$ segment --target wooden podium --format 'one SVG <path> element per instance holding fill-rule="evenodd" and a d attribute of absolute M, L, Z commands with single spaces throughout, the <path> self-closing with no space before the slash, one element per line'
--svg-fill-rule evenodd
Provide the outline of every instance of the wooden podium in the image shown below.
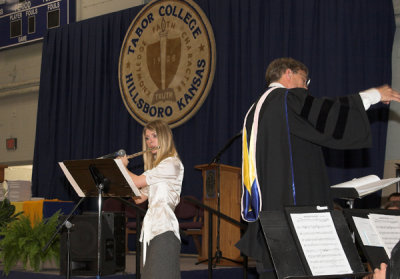
<path fill-rule="evenodd" d="M 2 183 L 5 179 L 5 168 L 9 167 L 6 165 L 4 165 L 0 164 L 0 183 Z"/>
<path fill-rule="evenodd" d="M 240 214 L 241 184 L 241 169 L 239 168 L 221 164 L 203 164 L 194 167 L 202 171 L 203 183 L 203 203 L 208 206 L 216 210 L 218 209 L 218 166 L 219 168 L 220 204 L 220 212 L 240 222 L 241 219 Z M 239 240 L 241 235 L 239 227 L 221 218 L 220 219 L 220 248 L 223 257 L 239 262 L 244 261 L 240 255 L 240 251 L 234 246 Z M 208 259 L 208 245 L 209 237 L 208 232 L 209 214 L 205 209 L 204 216 L 204 227 L 202 231 L 202 248 L 199 257 L 199 261 Z M 212 240 L 213 248 L 212 255 L 215 256 L 217 237 L 217 216 L 213 214 L 213 231 Z M 220 265 L 236 265 L 238 264 L 221 258 Z"/>

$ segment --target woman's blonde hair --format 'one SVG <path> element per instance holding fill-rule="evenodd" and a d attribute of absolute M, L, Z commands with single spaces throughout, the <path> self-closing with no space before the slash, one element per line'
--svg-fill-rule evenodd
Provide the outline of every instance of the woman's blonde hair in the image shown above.
<path fill-rule="evenodd" d="M 158 141 L 160 148 L 155 155 L 150 152 L 146 152 L 143 156 L 144 162 L 144 170 L 148 170 L 154 168 L 164 159 L 169 157 L 178 156 L 174 142 L 172 132 L 167 123 L 161 120 L 156 120 L 150 122 L 144 126 L 142 136 L 142 144 L 143 150 L 147 150 L 146 140 L 146 136 L 145 134 L 147 130 L 154 131 L 156 132 Z"/>

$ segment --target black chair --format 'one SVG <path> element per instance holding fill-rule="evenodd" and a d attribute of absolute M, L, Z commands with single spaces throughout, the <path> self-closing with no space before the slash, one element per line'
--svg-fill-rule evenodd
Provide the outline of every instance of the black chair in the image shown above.
<path fill-rule="evenodd" d="M 176 217 L 178 218 L 180 229 L 187 235 L 192 236 L 194 242 L 198 253 L 201 254 L 201 245 L 200 236 L 202 235 L 204 214 L 203 209 L 188 201 L 183 196 L 180 201 L 175 210 Z M 189 197 L 198 200 L 192 196 L 187 196 Z"/>
<path fill-rule="evenodd" d="M 131 206 L 125 205 L 125 214 L 127 219 L 126 222 L 126 248 L 127 252 L 129 251 L 128 244 L 128 240 L 129 234 L 137 234 L 137 209 Z M 142 203 L 137 205 L 138 206 L 145 211 L 147 210 L 148 206 L 148 201 L 146 201 Z M 138 216 L 142 219 L 144 215 L 143 213 L 142 216 Z M 140 235 L 136 235 L 136 237 L 140 237 Z"/>

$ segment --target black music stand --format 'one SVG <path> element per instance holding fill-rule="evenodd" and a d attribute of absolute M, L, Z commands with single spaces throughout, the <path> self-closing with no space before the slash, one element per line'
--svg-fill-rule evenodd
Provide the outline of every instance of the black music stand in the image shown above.
<path fill-rule="evenodd" d="M 400 216 L 400 210 L 371 209 L 344 209 L 344 215 L 349 223 L 350 227 L 355 234 L 356 240 L 360 247 L 362 252 L 367 260 L 371 266 L 372 270 L 376 268 L 380 268 L 380 264 L 383 262 L 389 264 L 389 258 L 384 248 L 385 247 L 377 246 L 365 245 L 362 240 L 362 236 L 363 232 L 358 230 L 363 228 L 358 228 L 354 219 L 356 217 L 364 219 L 368 219 L 368 215 L 372 214 L 391 215 Z M 400 235 L 399 238 L 400 241 Z"/>
<path fill-rule="evenodd" d="M 260 218 L 261 225 L 273 262 L 278 279 L 287 278 L 352 278 L 361 277 L 368 274 L 365 270 L 356 249 L 346 222 L 341 212 L 335 211 L 321 211 L 330 213 L 340 241 L 350 266 L 353 272 L 346 274 L 313 275 L 308 264 L 296 233 L 293 229 L 293 225 L 287 215 L 292 212 L 300 213 L 315 212 L 321 212 L 315 209 L 298 207 L 300 208 L 286 208 L 287 214 L 282 211 L 261 211 Z"/>
<path fill-rule="evenodd" d="M 89 159 L 87 160 L 71 160 L 58 163 L 79 197 L 98 197 L 98 250 L 97 277 L 101 277 L 101 244 L 102 222 L 102 196 L 115 197 L 125 197 L 140 196 L 140 192 L 134 184 L 121 160 L 119 159 Z"/>
<path fill-rule="evenodd" d="M 182 198 L 202 208 L 207 211 L 208 211 L 209 215 L 208 233 L 209 235 L 208 242 L 208 258 L 206 261 L 208 261 L 208 279 L 212 278 L 212 271 L 213 265 L 212 263 L 215 258 L 212 257 L 212 242 L 213 236 L 212 238 L 213 226 L 213 215 L 217 215 L 218 217 L 223 219 L 237 226 L 243 230 L 247 229 L 247 225 L 243 224 L 232 218 L 226 215 L 215 209 L 203 204 L 197 200 L 190 197 L 184 197 Z M 244 278 L 247 278 L 248 258 L 244 255 L 243 267 L 244 271 Z M 200 262 L 195 263 L 199 264 Z"/>

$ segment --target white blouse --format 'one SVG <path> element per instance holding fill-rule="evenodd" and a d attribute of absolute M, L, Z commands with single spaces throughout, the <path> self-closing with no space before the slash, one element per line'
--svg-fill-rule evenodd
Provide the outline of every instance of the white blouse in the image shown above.
<path fill-rule="evenodd" d="M 175 208 L 178 204 L 180 199 L 184 169 L 183 165 L 178 157 L 168 157 L 160 162 L 157 166 L 152 169 L 148 170 L 143 173 L 146 177 L 147 186 L 140 189 L 141 193 L 148 196 L 148 209 L 143 221 L 142 229 L 140 239 L 143 244 L 143 264 L 145 263 L 146 255 L 146 248 L 150 241 L 156 236 L 168 231 L 173 231 L 175 235 L 180 241 L 179 224 L 174 212 Z"/>

